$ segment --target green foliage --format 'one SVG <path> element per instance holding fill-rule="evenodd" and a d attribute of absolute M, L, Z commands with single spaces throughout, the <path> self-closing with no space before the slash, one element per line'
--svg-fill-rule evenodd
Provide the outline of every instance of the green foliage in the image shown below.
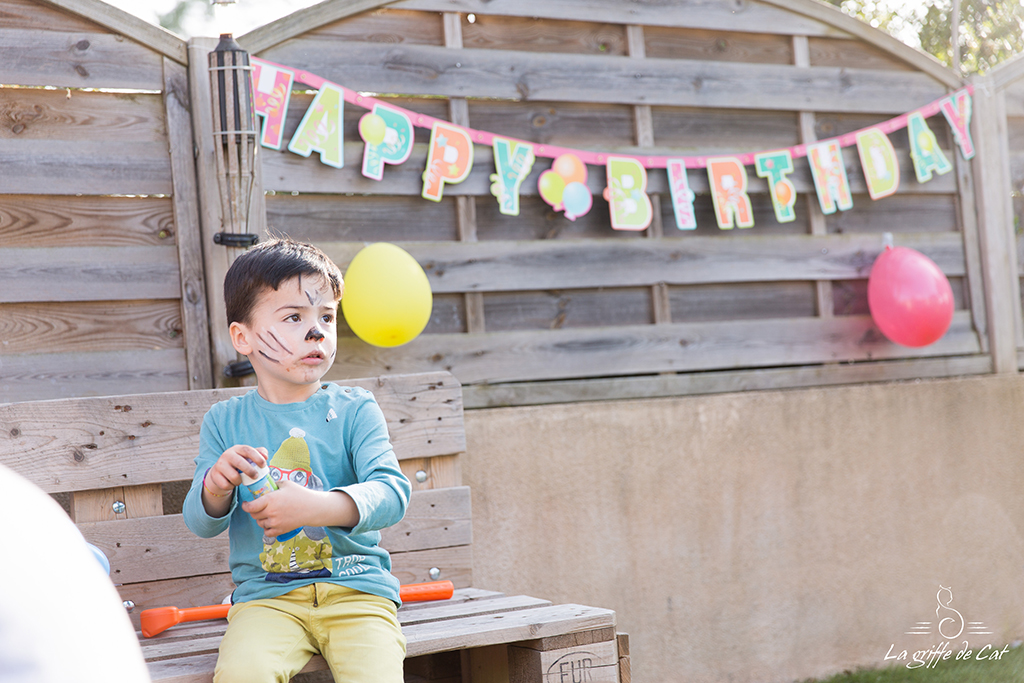
<path fill-rule="evenodd" d="M 961 54 L 960 71 L 965 76 L 986 71 L 999 63 L 1024 50 L 1024 7 L 1019 0 L 961 0 L 958 40 Z M 830 4 L 934 56 L 944 64 L 951 65 L 953 60 L 952 34 L 951 29 L 952 0 L 940 0 L 926 4 L 901 2 L 897 0 L 825 0 Z"/>

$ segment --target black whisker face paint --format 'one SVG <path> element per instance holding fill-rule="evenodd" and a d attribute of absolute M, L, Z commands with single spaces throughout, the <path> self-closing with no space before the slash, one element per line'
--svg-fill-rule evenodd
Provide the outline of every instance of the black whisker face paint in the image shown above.
<path fill-rule="evenodd" d="M 280 364 L 280 361 L 268 355 L 264 352 L 262 350 L 258 350 L 258 353 L 262 356 L 269 361 L 274 363 L 276 364 Z"/>
<path fill-rule="evenodd" d="M 261 335 L 257 334 L 258 340 L 262 343 L 269 349 L 272 351 L 279 351 L 282 349 L 269 342 Z M 279 345 L 280 344 L 279 340 L 277 340 Z"/>
<path fill-rule="evenodd" d="M 275 329 L 271 327 L 267 331 L 268 333 L 275 341 L 285 352 L 289 354 L 294 353 L 283 341 L 277 334 Z"/>

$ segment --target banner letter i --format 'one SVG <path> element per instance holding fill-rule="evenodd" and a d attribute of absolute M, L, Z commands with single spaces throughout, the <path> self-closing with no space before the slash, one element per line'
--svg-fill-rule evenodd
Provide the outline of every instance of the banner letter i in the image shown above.
<path fill-rule="evenodd" d="M 697 225 L 695 213 L 693 206 L 695 195 L 689 186 L 684 159 L 670 159 L 667 163 L 667 171 L 671 196 L 677 228 L 681 230 L 691 230 L 696 229 Z"/>

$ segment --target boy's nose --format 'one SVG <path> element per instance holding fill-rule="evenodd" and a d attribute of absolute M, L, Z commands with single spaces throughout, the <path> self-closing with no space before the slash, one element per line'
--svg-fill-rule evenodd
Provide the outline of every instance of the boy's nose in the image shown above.
<path fill-rule="evenodd" d="M 323 332 L 318 329 L 319 328 L 314 327 L 309 330 L 306 336 L 304 341 L 309 341 L 320 342 L 324 340 L 325 336 Z"/>

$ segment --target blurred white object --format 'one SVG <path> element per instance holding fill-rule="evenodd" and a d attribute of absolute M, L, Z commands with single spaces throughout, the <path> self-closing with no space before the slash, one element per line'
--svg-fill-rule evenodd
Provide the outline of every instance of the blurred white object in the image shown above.
<path fill-rule="evenodd" d="M 73 522 L 50 496 L 6 467 L 0 466 L 0 518 L 9 521 L 8 542 L 17 534 L 22 541 L 4 543 L 0 548 L 0 683 L 63 683 L 70 681 L 85 683 L 148 683 L 150 679 L 134 629 L 111 580 Z"/>

